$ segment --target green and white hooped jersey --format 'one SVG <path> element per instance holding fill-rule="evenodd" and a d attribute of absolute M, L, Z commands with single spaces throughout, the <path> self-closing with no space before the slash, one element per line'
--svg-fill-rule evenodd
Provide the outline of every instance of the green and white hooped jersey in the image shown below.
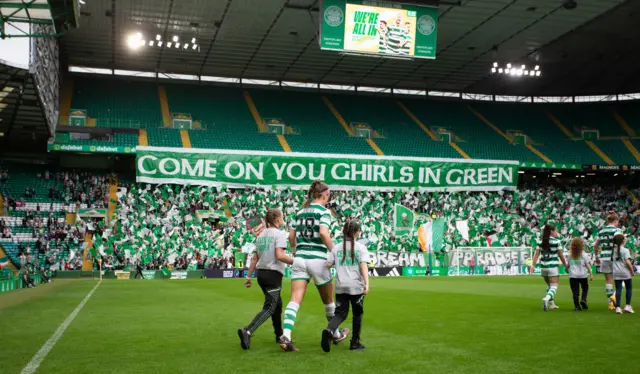
<path fill-rule="evenodd" d="M 325 246 L 320 237 L 320 226 L 324 226 L 329 230 L 331 223 L 331 214 L 330 210 L 318 204 L 311 204 L 308 208 L 304 208 L 297 213 L 294 225 L 296 236 L 296 248 L 295 257 L 307 259 L 327 259 L 328 248 Z"/>
<path fill-rule="evenodd" d="M 404 29 L 400 27 L 390 26 L 387 36 L 387 50 L 395 54 L 399 54 L 401 50 L 403 41 L 404 43 Z"/>
<path fill-rule="evenodd" d="M 403 33 L 403 41 L 404 45 L 401 48 L 399 53 L 403 55 L 409 55 L 411 47 L 412 39 L 411 35 L 409 35 L 405 33 L 404 35 Z"/>
<path fill-rule="evenodd" d="M 614 244 L 613 243 L 613 238 L 617 235 L 623 233 L 620 229 L 614 226 L 608 225 L 602 229 L 597 233 L 597 239 L 599 242 L 601 250 L 600 254 L 600 258 L 605 261 L 610 261 L 612 260 Z"/>
<path fill-rule="evenodd" d="M 386 30 L 382 32 L 379 32 L 379 53 L 386 53 L 387 51 L 387 36 L 388 30 Z"/>
<path fill-rule="evenodd" d="M 537 242 L 540 249 L 540 258 L 539 263 L 542 269 L 558 268 L 560 264 L 559 252 L 561 249 L 561 241 L 557 238 L 551 237 L 549 240 L 549 251 L 546 251 L 542 246 L 542 242 Z"/>

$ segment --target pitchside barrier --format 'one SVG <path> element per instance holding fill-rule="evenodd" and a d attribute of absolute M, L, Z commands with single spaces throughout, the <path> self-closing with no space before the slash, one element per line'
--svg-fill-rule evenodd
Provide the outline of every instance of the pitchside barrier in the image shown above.
<path fill-rule="evenodd" d="M 20 271 L 17 275 L 13 275 L 7 278 L 0 279 L 0 293 L 3 293 L 23 288 L 22 274 Z M 34 285 L 38 286 L 41 282 L 41 275 L 36 275 L 31 277 Z"/>

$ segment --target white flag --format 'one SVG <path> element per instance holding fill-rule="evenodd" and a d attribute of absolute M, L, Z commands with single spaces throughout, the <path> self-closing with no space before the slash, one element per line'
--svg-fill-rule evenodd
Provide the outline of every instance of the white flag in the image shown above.
<path fill-rule="evenodd" d="M 469 239 L 469 233 L 468 220 L 464 220 L 460 221 L 456 221 L 456 227 L 464 239 L 468 241 Z"/>

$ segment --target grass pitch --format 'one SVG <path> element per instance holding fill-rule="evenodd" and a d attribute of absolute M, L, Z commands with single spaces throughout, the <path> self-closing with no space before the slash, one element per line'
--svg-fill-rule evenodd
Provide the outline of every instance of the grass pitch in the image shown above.
<path fill-rule="evenodd" d="M 385 372 L 478 373 L 627 373 L 636 371 L 633 360 L 640 336 L 640 315 L 617 315 L 607 310 L 602 278 L 591 283 L 590 311 L 574 312 L 567 278 L 562 278 L 557 301 L 561 309 L 544 313 L 540 308 L 545 287 L 540 277 L 445 277 L 441 278 L 372 278 L 371 294 L 366 298 L 362 341 L 367 347 L 365 351 L 350 352 L 347 341 L 327 354 L 319 349 L 320 333 L 326 324 L 323 308 L 315 289 L 311 285 L 292 334 L 300 353 L 283 353 L 275 343 L 269 320 L 254 335 L 250 352 L 241 350 L 235 329 L 247 325 L 261 307 L 262 295 L 256 283 L 250 290 L 243 288 L 241 279 L 153 281 L 103 281 L 40 366 L 38 373 L 257 373 L 278 372 L 301 373 L 378 373 Z M 67 317 L 95 285 L 95 280 L 57 280 L 52 284 L 0 295 L 0 373 L 19 373 Z M 285 304 L 289 301 L 289 284 L 285 283 L 283 295 Z"/>

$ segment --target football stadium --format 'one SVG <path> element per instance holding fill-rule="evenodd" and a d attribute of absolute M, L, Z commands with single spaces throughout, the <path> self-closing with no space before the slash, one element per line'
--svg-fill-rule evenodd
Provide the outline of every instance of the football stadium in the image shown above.
<path fill-rule="evenodd" d="M 633 373 L 640 334 L 640 319 L 634 315 L 633 278 L 640 269 L 640 0 L 0 0 L 0 373 L 267 373 L 281 370 L 303 373 Z"/>

